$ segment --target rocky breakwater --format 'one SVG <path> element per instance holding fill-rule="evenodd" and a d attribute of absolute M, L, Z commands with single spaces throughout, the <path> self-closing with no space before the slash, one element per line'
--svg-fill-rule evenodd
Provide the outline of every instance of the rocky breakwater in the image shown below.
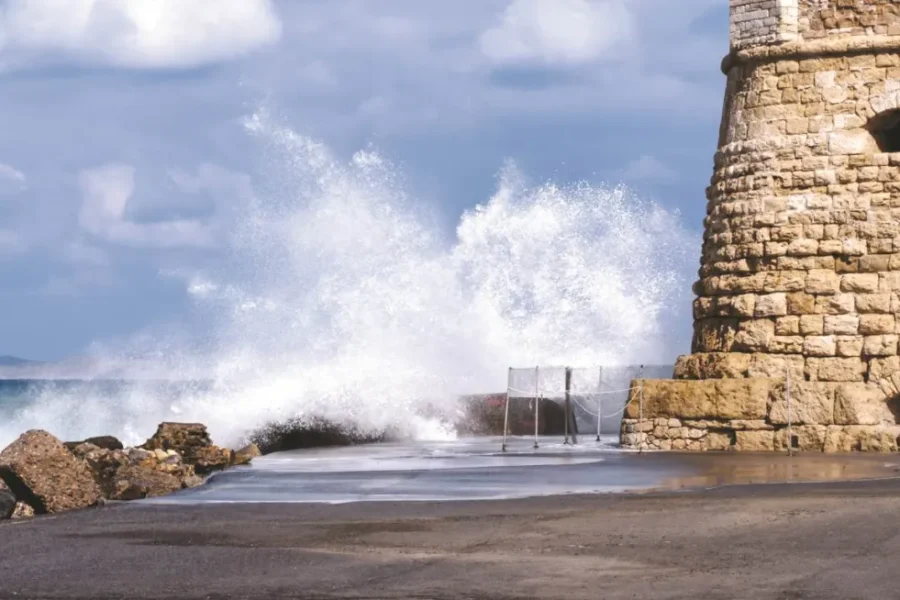
<path fill-rule="evenodd" d="M 206 476 L 216 471 L 248 463 L 261 452 L 254 444 L 237 451 L 214 445 L 204 424 L 162 423 L 146 443 L 138 447 L 127 448 L 116 438 L 107 436 L 76 442 L 63 442 L 47 432 L 38 430 L 27 431 L 0 453 L 0 519 L 29 517 L 37 514 L 56 513 L 99 505 L 109 501 L 125 501 L 165 495 L 202 484 Z"/>

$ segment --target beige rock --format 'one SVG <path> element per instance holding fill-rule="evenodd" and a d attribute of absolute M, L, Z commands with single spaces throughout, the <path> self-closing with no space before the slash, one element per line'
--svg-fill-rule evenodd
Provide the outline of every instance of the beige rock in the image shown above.
<path fill-rule="evenodd" d="M 877 335 L 864 338 L 863 354 L 867 356 L 892 356 L 897 354 L 898 340 L 898 335 Z"/>
<path fill-rule="evenodd" d="M 822 314 L 832 315 L 853 313 L 855 309 L 855 298 L 853 294 L 837 294 L 828 296 L 820 296 L 816 299 L 815 308 L 815 313 Z"/>
<path fill-rule="evenodd" d="M 754 378 L 763 378 L 780 379 L 786 377 L 789 371 L 792 378 L 796 380 L 803 380 L 805 371 L 805 362 L 803 356 L 797 356 L 766 354 L 758 353 L 760 354 L 753 354 L 747 376 Z"/>
<path fill-rule="evenodd" d="M 892 427 L 878 426 L 829 426 L 823 451 L 831 453 L 838 452 L 866 451 L 877 452 L 897 452 L 897 426 Z"/>
<path fill-rule="evenodd" d="M 863 335 L 867 335 L 890 334 L 895 332 L 895 321 L 893 315 L 872 314 L 860 315 L 859 333 Z"/>
<path fill-rule="evenodd" d="M 811 314 L 814 312 L 815 302 L 815 295 L 800 292 L 798 293 L 791 293 L 786 295 L 788 313 L 792 315 L 802 315 Z"/>
<path fill-rule="evenodd" d="M 685 419 L 761 419 L 765 418 L 771 380 L 759 379 L 721 379 L 717 380 L 647 380 L 633 382 L 630 401 L 625 413 L 625 418 L 634 419 L 640 415 L 640 389 L 643 388 L 643 418 L 670 417 Z"/>
<path fill-rule="evenodd" d="M 802 425 L 798 426 L 792 426 L 789 431 L 786 427 L 776 431 L 774 435 L 774 448 L 776 451 L 783 452 L 788 450 L 789 446 L 794 450 L 820 452 L 824 450 L 826 440 L 828 433 L 828 427 L 824 425 Z"/>
<path fill-rule="evenodd" d="M 870 382 L 875 382 L 894 373 L 900 372 L 900 357 L 894 356 L 881 359 L 876 358 L 869 361 L 869 376 L 868 378 Z"/>
<path fill-rule="evenodd" d="M 61 441 L 44 431 L 32 430 L 23 434 L 0 453 L 0 476 L 9 486 L 17 498 L 27 498 L 35 502 L 34 508 L 41 513 L 53 513 L 96 505 L 100 501 L 101 495 L 87 464 L 68 451 Z"/>
<path fill-rule="evenodd" d="M 723 432 L 713 431 L 714 432 L 709 432 L 705 439 L 705 449 L 709 451 L 726 451 L 732 448 L 734 440 L 731 434 Z"/>
<path fill-rule="evenodd" d="M 792 336 L 800 334 L 800 316 L 784 316 L 777 319 L 775 323 L 775 334 L 778 336 Z"/>
<path fill-rule="evenodd" d="M 866 370 L 866 364 L 859 358 L 810 358 L 805 362 L 810 381 L 850 382 L 862 381 Z"/>
<path fill-rule="evenodd" d="M 782 316 L 787 314 L 787 301 L 786 294 L 782 293 L 759 295 L 755 305 L 755 317 L 773 317 Z"/>
<path fill-rule="evenodd" d="M 855 303 L 857 311 L 861 313 L 886 313 L 891 312 L 891 294 L 887 293 L 881 294 L 861 294 L 856 296 Z"/>
<path fill-rule="evenodd" d="M 735 440 L 734 449 L 738 451 L 750 452 L 767 451 L 773 451 L 775 447 L 774 431 L 742 431 L 740 430 L 735 432 Z"/>
<path fill-rule="evenodd" d="M 842 289 L 842 277 L 833 271 L 821 270 L 813 270 L 809 272 L 806 282 L 805 291 L 810 294 L 831 294 L 836 293 Z M 875 285 L 877 291 L 877 275 L 875 275 Z M 846 289 L 842 291 L 855 291 Z M 847 275 L 842 276 L 847 278 Z"/>
<path fill-rule="evenodd" d="M 749 352 L 766 350 L 774 334 L 774 321 L 766 319 L 760 319 L 758 320 L 745 321 L 740 324 L 739 329 L 734 338 L 734 349 Z"/>
<path fill-rule="evenodd" d="M 842 357 L 859 357 L 862 353 L 864 338 L 860 336 L 837 336 L 836 341 L 836 355 Z"/>
<path fill-rule="evenodd" d="M 12 519 L 29 519 L 35 517 L 35 509 L 27 503 L 23 502 L 18 502 L 11 516 Z"/>
<path fill-rule="evenodd" d="M 804 315 L 800 317 L 800 330 L 802 335 L 824 335 L 824 316 L 820 315 Z"/>
<path fill-rule="evenodd" d="M 833 356 L 836 354 L 836 338 L 833 336 L 811 336 L 804 339 L 803 349 L 803 353 L 808 356 L 822 357 Z"/>
<path fill-rule="evenodd" d="M 855 335 L 858 333 L 860 316 L 851 314 L 845 314 L 841 315 L 829 315 L 824 317 L 824 331 L 825 335 L 831 335 L 835 334 L 842 335 Z"/>
<path fill-rule="evenodd" d="M 819 382 L 792 381 L 790 387 L 790 413 L 785 384 L 779 384 L 772 387 L 771 394 L 771 401 L 768 414 L 768 422 L 777 425 L 788 424 L 790 415 L 790 422 L 796 424 L 820 424 L 825 425 L 834 424 L 835 384 Z"/>
<path fill-rule="evenodd" d="M 845 274 L 840 277 L 840 289 L 845 292 L 862 293 L 873 293 L 878 291 L 879 285 L 879 278 L 877 274 L 872 273 L 860 274 Z"/>
<path fill-rule="evenodd" d="M 834 412 L 834 422 L 838 425 L 872 425 L 895 424 L 896 418 L 890 409 L 888 399 L 880 387 L 874 384 L 855 383 L 851 384 L 839 384 L 836 389 Z"/>

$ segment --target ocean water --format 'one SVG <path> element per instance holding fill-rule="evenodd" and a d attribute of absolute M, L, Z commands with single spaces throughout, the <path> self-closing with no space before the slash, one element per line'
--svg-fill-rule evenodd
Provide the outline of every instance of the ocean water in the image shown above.
<path fill-rule="evenodd" d="M 688 286 L 697 239 L 683 228 L 678 216 L 623 186 L 583 182 L 533 181 L 513 164 L 499 165 L 494 192 L 466 203 L 472 206 L 450 228 L 441 207 L 411 194 L 402 169 L 371 147 L 344 158 L 261 109 L 247 116 L 244 127 L 260 164 L 246 165 L 254 180 L 253 193 L 233 208 L 232 223 L 222 234 L 223 264 L 204 271 L 188 264 L 160 275 L 181 280 L 202 322 L 214 323 L 203 343 L 160 331 L 145 331 L 127 342 L 96 341 L 87 368 L 66 374 L 79 380 L 32 384 L 4 383 L 0 393 L 0 446 L 27 429 L 41 427 L 70 440 L 104 432 L 132 443 L 145 440 L 162 420 L 206 422 L 218 444 L 238 444 L 259 425 L 286 419 L 324 419 L 373 433 L 389 429 L 419 440 L 452 440 L 460 395 L 504 391 L 510 366 L 667 364 L 679 350 L 664 344 L 669 323 L 689 310 Z"/>

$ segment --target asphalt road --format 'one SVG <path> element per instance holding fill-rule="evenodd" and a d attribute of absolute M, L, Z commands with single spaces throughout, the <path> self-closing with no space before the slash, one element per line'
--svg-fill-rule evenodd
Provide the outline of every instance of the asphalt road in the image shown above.
<path fill-rule="evenodd" d="M 0 598 L 137 599 L 303 598 L 564 599 L 675 598 L 867 599 L 900 597 L 900 480 L 845 483 L 736 486 L 705 491 L 641 495 L 547 497 L 519 500 L 447 503 L 270 504 L 219 504 L 196 506 L 120 505 L 0 525 Z"/>

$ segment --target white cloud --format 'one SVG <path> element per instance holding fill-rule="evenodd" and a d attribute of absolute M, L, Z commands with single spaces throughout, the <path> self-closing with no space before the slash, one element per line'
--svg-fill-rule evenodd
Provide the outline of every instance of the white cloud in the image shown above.
<path fill-rule="evenodd" d="M 281 23 L 270 0 L 9 0 L 0 9 L 0 66 L 19 67 L 35 64 L 70 63 L 144 69 L 163 68 L 188 68 L 231 59 L 278 40 L 281 34 Z"/>
<path fill-rule="evenodd" d="M 623 171 L 623 178 L 629 181 L 639 182 L 671 183 L 677 180 L 678 176 L 676 171 L 654 157 L 649 155 L 643 155 L 628 164 Z"/>
<path fill-rule="evenodd" d="M 71 264 L 93 267 L 104 267 L 109 265 L 109 260 L 106 254 L 100 249 L 79 240 L 75 240 L 64 247 L 63 260 Z"/>
<path fill-rule="evenodd" d="M 22 172 L 7 164 L 0 163 L 0 194 L 12 192 L 17 192 L 26 188 L 26 177 Z"/>
<path fill-rule="evenodd" d="M 213 237 L 208 226 L 196 219 L 181 219 L 148 223 L 137 223 L 129 220 L 126 215 L 126 208 L 135 191 L 134 168 L 127 165 L 111 164 L 81 172 L 79 179 L 83 196 L 83 200 L 78 219 L 81 227 L 90 234 L 105 241 L 133 246 L 166 248 L 189 246 L 209 246 L 213 244 Z"/>
<path fill-rule="evenodd" d="M 17 253 L 24 249 L 24 244 L 20 235 L 14 231 L 2 229 L 0 229 L 0 259 L 5 255 Z"/>
<path fill-rule="evenodd" d="M 511 65 L 532 63 L 570 66 L 589 62 L 610 56 L 620 46 L 632 38 L 634 31 L 634 20 L 623 0 L 513 0 L 504 11 L 499 24 L 483 33 L 479 40 L 481 52 L 496 65 Z"/>

